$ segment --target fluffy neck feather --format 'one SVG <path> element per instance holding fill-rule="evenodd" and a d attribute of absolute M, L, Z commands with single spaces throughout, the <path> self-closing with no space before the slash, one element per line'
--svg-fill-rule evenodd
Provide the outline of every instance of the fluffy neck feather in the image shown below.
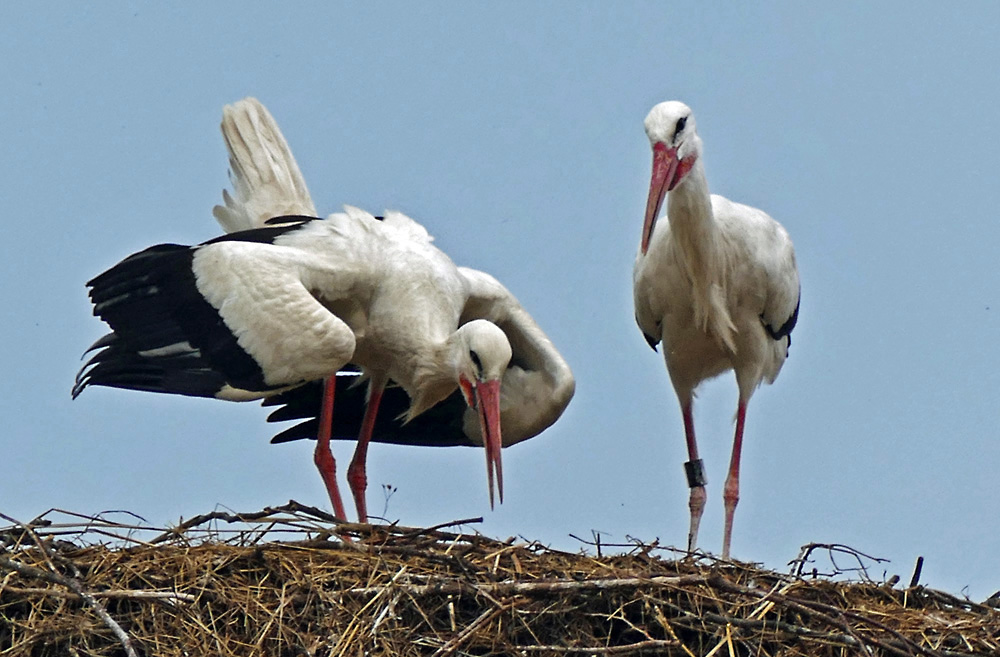
<path fill-rule="evenodd" d="M 444 342 L 431 346 L 426 353 L 415 359 L 416 366 L 413 373 L 412 384 L 407 391 L 411 399 L 411 404 L 406 414 L 406 422 L 411 420 L 447 397 L 458 387 L 458 352 L 462 347 L 457 333 L 453 333 Z"/>
<path fill-rule="evenodd" d="M 710 332 L 728 351 L 735 352 L 734 337 L 736 330 L 728 311 L 726 301 L 727 274 L 729 266 L 723 240 L 714 217 L 703 165 L 699 157 L 686 177 L 669 194 L 667 200 L 667 212 L 673 244 L 692 284 L 692 298 L 695 321 L 702 330 Z"/>

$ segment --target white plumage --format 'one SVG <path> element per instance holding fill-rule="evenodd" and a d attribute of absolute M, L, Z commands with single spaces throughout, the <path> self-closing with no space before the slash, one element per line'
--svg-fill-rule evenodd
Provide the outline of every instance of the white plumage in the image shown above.
<path fill-rule="evenodd" d="M 366 518 L 364 457 L 384 388 L 390 380 L 400 385 L 412 401 L 406 418 L 413 419 L 460 389 L 467 403 L 465 440 L 486 446 L 491 505 L 495 472 L 502 502 L 501 447 L 534 436 L 557 419 L 573 394 L 574 382 L 567 364 L 515 298 L 490 275 L 459 268 L 435 246 L 425 228 L 399 212 L 389 212 L 383 220 L 351 206 L 324 219 L 278 214 L 315 212 L 302 176 L 274 120 L 255 99 L 247 99 L 224 110 L 223 133 L 229 150 L 234 194 L 224 194 L 225 205 L 215 207 L 215 217 L 230 234 L 194 247 L 161 245 L 133 255 L 89 283 L 95 310 L 115 331 L 94 345 L 100 350 L 79 374 L 74 394 L 93 384 L 238 400 L 268 398 L 316 379 L 327 379 L 315 458 L 338 516 L 343 517 L 330 444 L 335 373 L 349 363 L 360 367 L 370 380 L 368 407 L 348 477 L 362 521 Z"/>
<path fill-rule="evenodd" d="M 281 216 L 318 216 L 304 179 L 287 143 L 271 114 L 256 98 L 249 97 L 223 108 L 222 134 L 229 154 L 230 178 L 233 188 L 233 195 L 223 189 L 223 205 L 214 207 L 213 214 L 224 230 L 229 233 L 263 227 L 269 219 Z"/>
<path fill-rule="evenodd" d="M 723 557 L 729 557 L 733 513 L 739 496 L 739 466 L 746 405 L 761 381 L 774 382 L 784 362 L 798 313 L 800 286 L 792 243 L 783 227 L 763 212 L 709 193 L 701 157 L 702 146 L 691 110 L 683 103 L 672 101 L 656 105 L 645 119 L 645 128 L 653 149 L 653 170 L 641 242 L 634 269 L 634 294 L 636 321 L 652 347 L 661 341 L 668 372 L 682 409 L 690 461 L 686 464 L 690 489 L 691 523 L 687 548 L 693 551 L 705 501 L 704 476 L 695 441 L 692 406 L 695 388 L 704 380 L 734 369 L 739 389 L 736 434 L 724 495 L 726 510 Z M 667 221 L 657 218 L 665 195 L 667 199 Z"/>

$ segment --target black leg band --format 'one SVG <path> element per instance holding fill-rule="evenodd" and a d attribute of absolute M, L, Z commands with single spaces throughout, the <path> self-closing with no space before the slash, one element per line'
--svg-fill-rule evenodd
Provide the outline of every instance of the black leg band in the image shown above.
<path fill-rule="evenodd" d="M 684 463 L 685 470 L 687 477 L 689 488 L 700 487 L 707 485 L 707 479 L 704 472 L 703 461 L 700 459 L 689 461 Z"/>

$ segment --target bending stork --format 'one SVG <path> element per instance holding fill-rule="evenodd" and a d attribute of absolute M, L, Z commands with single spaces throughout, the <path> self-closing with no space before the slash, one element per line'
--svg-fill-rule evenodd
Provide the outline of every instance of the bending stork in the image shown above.
<path fill-rule="evenodd" d="M 400 213 L 388 213 L 383 220 L 350 206 L 324 220 L 311 217 L 270 215 L 274 211 L 314 211 L 302 177 L 275 122 L 260 104 L 249 98 L 226 111 L 222 128 L 230 151 L 234 192 L 214 213 L 225 229 L 237 231 L 197 246 L 159 245 L 133 255 L 88 283 L 96 313 L 114 329 L 91 348 L 99 350 L 78 374 L 74 397 L 91 384 L 243 401 L 273 396 L 314 380 L 327 379 L 315 458 L 338 517 L 345 517 L 335 478 L 335 464 L 329 445 L 335 373 L 349 363 L 358 364 L 369 379 L 369 398 L 349 479 L 361 520 L 365 520 L 365 456 L 384 387 L 390 379 L 400 384 L 411 400 L 406 418 L 413 420 L 458 389 L 478 421 L 469 438 L 486 447 L 491 506 L 494 472 L 502 502 L 501 446 L 535 435 L 559 418 L 575 387 L 569 368 L 541 330 L 505 288 L 486 274 L 458 267 L 432 244 L 426 229 Z"/>
<path fill-rule="evenodd" d="M 739 497 L 739 468 L 747 402 L 763 380 L 773 384 L 785 360 L 799 310 L 800 286 L 792 243 L 783 227 L 763 212 L 709 193 L 701 157 L 702 147 L 691 109 L 673 100 L 656 105 L 645 118 L 645 129 L 653 150 L 653 169 L 639 252 L 634 266 L 634 296 L 636 321 L 653 350 L 661 341 L 667 368 L 682 410 L 689 460 L 685 465 L 690 492 L 690 526 L 687 550 L 694 550 L 706 498 L 704 469 L 697 448 L 692 412 L 694 390 L 702 381 L 734 369 L 739 391 L 735 435 L 728 474 L 724 489 L 725 515 L 723 558 L 729 558 L 733 517 Z M 657 220 L 665 195 L 667 199 L 667 222 Z"/>

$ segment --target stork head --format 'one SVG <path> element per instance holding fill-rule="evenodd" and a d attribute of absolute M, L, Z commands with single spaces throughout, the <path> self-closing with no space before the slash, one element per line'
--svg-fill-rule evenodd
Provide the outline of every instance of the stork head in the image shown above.
<path fill-rule="evenodd" d="M 653 150 L 653 167 L 641 241 L 641 253 L 646 254 L 659 212 L 666 194 L 682 183 L 701 153 L 701 142 L 696 132 L 694 115 L 687 105 L 678 101 L 668 101 L 655 105 L 644 120 L 645 129 Z"/>
<path fill-rule="evenodd" d="M 500 392 L 502 379 L 512 356 L 511 346 L 505 333 L 493 323 L 478 318 L 463 325 L 456 332 L 458 349 L 456 366 L 458 383 L 467 404 L 477 412 L 480 424 L 480 434 L 486 451 L 490 501 L 493 507 L 494 475 L 495 471 L 500 502 L 503 502 L 503 488 L 501 455 Z"/>

